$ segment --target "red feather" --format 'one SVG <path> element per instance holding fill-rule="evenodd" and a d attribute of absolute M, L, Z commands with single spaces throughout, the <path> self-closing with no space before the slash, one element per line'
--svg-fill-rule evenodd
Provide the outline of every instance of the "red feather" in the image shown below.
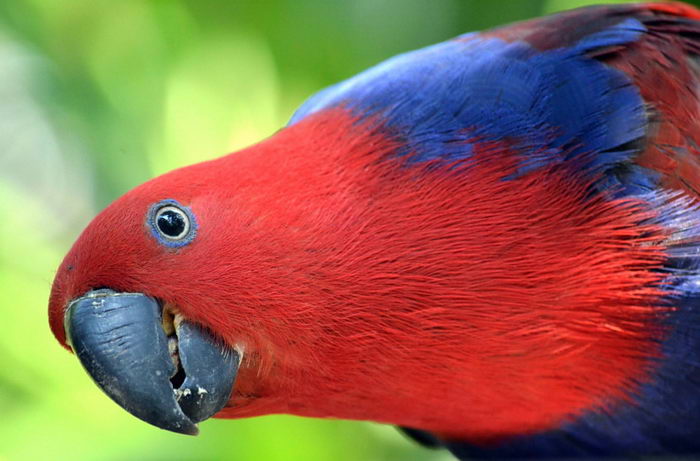
<path fill-rule="evenodd" d="M 653 224 L 656 212 L 639 200 L 589 196 L 591 181 L 557 164 L 503 181 L 519 164 L 507 143 L 473 142 L 475 156 L 458 164 L 405 164 L 393 154 L 399 146 L 375 119 L 360 121 L 342 109 L 318 112 L 243 152 L 168 173 L 131 191 L 100 214 L 84 232 L 59 269 L 50 301 L 51 328 L 64 344 L 63 312 L 68 301 L 96 287 L 147 293 L 177 306 L 184 316 L 207 327 L 246 353 L 230 405 L 219 416 L 238 417 L 277 413 L 380 421 L 427 430 L 446 438 L 482 442 L 555 428 L 592 409 L 612 410 L 625 402 L 651 374 L 664 334 L 659 321 L 667 312 L 662 272 L 670 230 Z M 687 191 L 697 199 L 699 186 L 697 82 L 698 23 L 680 20 L 676 15 L 700 19 L 698 10 L 676 3 L 577 11 L 491 31 L 483 35 L 524 41 L 541 50 L 567 46 L 633 12 L 649 30 L 638 42 L 596 51 L 595 57 L 631 76 L 649 107 L 651 124 L 637 162 L 661 173 L 664 186 Z M 200 227 L 194 243 L 180 250 L 164 250 L 150 235 L 143 222 L 151 203 L 170 197 L 192 208 Z"/>
<path fill-rule="evenodd" d="M 652 325 L 661 294 L 657 272 L 664 255 L 662 229 L 640 224 L 652 214 L 633 201 L 584 201 L 585 188 L 566 171 L 543 171 L 510 181 L 501 180 L 517 166 L 504 145 L 480 144 L 474 162 L 448 167 L 431 166 L 405 168 L 386 158 L 396 146 L 368 125 L 357 125 L 341 110 L 316 115 L 243 152 L 171 173 L 131 191 L 96 218 L 66 259 L 52 301 L 53 330 L 62 338 L 61 311 L 68 300 L 94 285 L 148 293 L 178 305 L 185 316 L 210 327 L 227 341 L 248 350 L 231 405 L 220 416 L 239 417 L 275 413 L 374 420 L 426 429 L 451 438 L 482 440 L 550 428 L 586 409 L 625 397 L 645 375 L 660 332 Z M 143 220 L 137 218 L 155 198 L 173 197 L 191 206 L 201 225 L 196 244 L 175 253 L 163 252 L 143 228 Z M 104 255 L 110 255 L 111 263 L 105 270 Z"/>

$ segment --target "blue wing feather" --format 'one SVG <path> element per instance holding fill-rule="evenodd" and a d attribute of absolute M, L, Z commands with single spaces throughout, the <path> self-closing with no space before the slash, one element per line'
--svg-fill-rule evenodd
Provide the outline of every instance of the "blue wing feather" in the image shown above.
<path fill-rule="evenodd" d="M 620 45 L 634 40 L 646 29 L 638 20 L 628 19 L 613 27 L 583 39 L 573 47 L 541 52 L 522 42 L 508 43 L 496 38 L 481 38 L 474 34 L 395 57 L 350 79 L 321 91 L 304 103 L 291 119 L 290 125 L 317 111 L 343 105 L 362 117 L 377 116 L 406 143 L 404 155 L 411 152 L 415 161 L 442 159 L 452 161 L 470 157 L 472 150 L 468 139 L 509 140 L 523 155 L 523 173 L 551 161 L 561 161 L 584 152 L 597 152 L 596 157 L 588 157 L 592 169 L 598 170 L 627 159 L 632 153 L 622 147 L 643 136 L 646 122 L 643 102 L 637 90 L 625 75 L 585 55 L 595 47 Z"/>

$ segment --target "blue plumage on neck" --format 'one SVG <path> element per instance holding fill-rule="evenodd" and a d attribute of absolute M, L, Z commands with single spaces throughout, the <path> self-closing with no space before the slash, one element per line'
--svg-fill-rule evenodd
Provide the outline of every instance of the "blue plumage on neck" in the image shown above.
<path fill-rule="evenodd" d="M 635 40 L 645 28 L 635 19 L 628 19 L 613 27 L 584 38 L 575 47 L 539 52 L 523 42 L 508 43 L 496 38 L 481 38 L 473 33 L 453 40 L 395 57 L 352 78 L 323 90 L 304 103 L 291 119 L 290 125 L 317 111 L 336 106 L 346 106 L 362 117 L 378 116 L 382 123 L 406 144 L 400 155 L 410 155 L 413 161 L 445 160 L 452 161 L 470 158 L 473 139 L 509 142 L 522 157 L 520 175 L 553 162 L 574 161 L 585 153 L 586 163 L 578 166 L 596 176 L 609 166 L 629 159 L 633 153 L 628 146 L 643 136 L 646 123 L 643 102 L 638 91 L 624 74 L 588 57 L 587 53 L 597 47 L 620 45 Z"/>

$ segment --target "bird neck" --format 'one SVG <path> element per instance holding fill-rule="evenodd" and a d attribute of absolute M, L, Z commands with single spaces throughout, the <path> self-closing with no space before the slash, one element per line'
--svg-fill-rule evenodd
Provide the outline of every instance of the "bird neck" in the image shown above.
<path fill-rule="evenodd" d="M 237 298 L 236 314 L 251 327 L 245 332 L 247 355 L 231 405 L 222 415 L 234 417 L 276 413 L 381 421 L 429 430 L 444 436 L 485 440 L 551 428 L 589 408 L 622 403 L 650 369 L 661 332 L 653 320 L 663 294 L 658 271 L 664 252 L 662 231 L 644 223 L 648 213 L 633 203 L 586 197 L 587 186 L 567 171 L 550 169 L 504 180 L 516 168 L 505 146 L 474 144 L 483 157 L 460 165 L 412 164 L 396 155 L 398 145 L 373 125 L 356 124 L 350 116 L 336 113 L 331 117 L 313 117 L 285 130 L 264 143 L 229 159 L 239 185 L 236 200 L 242 215 L 255 217 L 238 244 L 254 249 L 235 285 L 249 289 Z"/>

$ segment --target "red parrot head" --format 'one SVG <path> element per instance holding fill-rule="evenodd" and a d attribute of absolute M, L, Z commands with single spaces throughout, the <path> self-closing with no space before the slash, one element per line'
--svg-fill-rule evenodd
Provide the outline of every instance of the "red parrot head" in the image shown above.
<path fill-rule="evenodd" d="M 472 149 L 486 160 L 462 165 L 412 165 L 394 155 L 400 146 L 386 127 L 371 121 L 361 122 L 341 108 L 314 115 L 241 152 L 171 172 L 128 192 L 95 218 L 68 253 L 56 277 L 50 303 L 50 322 L 57 339 L 70 346 L 100 387 L 128 411 L 157 426 L 184 433 L 195 433 L 195 423 L 214 415 L 237 417 L 277 413 L 373 420 L 432 430 L 442 436 L 489 436 L 545 426 L 620 389 L 644 368 L 644 359 L 634 353 L 642 342 L 651 340 L 643 322 L 631 325 L 619 312 L 620 292 L 631 310 L 647 309 L 630 289 L 641 283 L 652 297 L 659 275 L 647 270 L 658 266 L 660 234 L 651 226 L 638 226 L 640 210 L 632 203 L 583 200 L 587 191 L 562 171 L 502 181 L 515 167 L 505 144 L 475 142 Z M 611 329 L 583 328 L 592 317 L 610 323 Z M 599 357 L 615 357 L 616 370 L 600 370 Z M 528 401 L 521 398 L 512 381 L 529 387 Z M 578 384 L 597 372 L 599 378 L 586 387 Z M 536 400 L 539 413 L 526 411 Z M 558 375 L 550 372 L 566 363 Z"/>
<path fill-rule="evenodd" d="M 225 200 L 215 194 L 207 194 L 189 181 L 185 187 L 178 187 L 189 173 L 184 169 L 139 187 L 115 202 L 96 217 L 83 233 L 66 257 L 57 274 L 50 300 L 51 327 L 59 340 L 72 348 L 96 383 L 114 400 L 136 416 L 161 427 L 183 433 L 197 433 L 195 423 L 211 416 L 228 402 L 243 350 L 234 342 L 228 342 L 213 330 L 229 331 L 221 311 L 221 292 L 225 291 L 216 282 L 222 271 L 236 268 L 214 265 L 206 251 L 221 254 L 225 247 L 226 234 L 217 234 L 221 226 L 231 228 L 236 225 Z"/>
<path fill-rule="evenodd" d="M 188 434 L 197 433 L 196 423 L 212 416 L 239 417 L 279 413 L 378 421 L 430 432 L 441 441 L 503 447 L 503 453 L 532 453 L 509 448 L 530 436 L 554 437 L 556 442 L 531 446 L 571 447 L 561 458 L 591 444 L 593 426 L 615 447 L 636 439 L 623 431 L 644 420 L 645 436 L 666 431 L 664 408 L 678 408 L 676 397 L 688 402 L 680 377 L 695 374 L 696 324 L 682 320 L 697 311 L 698 263 L 697 159 L 688 149 L 699 144 L 688 120 L 697 120 L 696 76 L 697 26 L 684 18 L 685 7 L 662 4 L 585 9 L 457 39 L 400 56 L 315 95 L 297 111 L 289 125 L 270 138 L 243 151 L 165 174 L 128 192 L 100 213 L 77 240 L 56 274 L 49 305 L 50 325 L 59 341 L 74 352 L 93 379 L 115 401 L 136 416 L 159 427 Z M 684 81 L 646 57 L 642 51 L 682 66 Z M 697 421 L 699 399 L 677 421 Z M 658 452 L 652 436 L 648 452 Z"/>
<path fill-rule="evenodd" d="M 317 412 L 332 414 L 334 409 L 307 410 L 309 393 L 322 400 L 337 384 L 330 369 L 350 359 L 339 353 L 325 361 L 334 349 L 318 347 L 333 333 L 334 323 L 313 308 L 329 298 L 328 269 L 337 270 L 337 242 L 323 244 L 334 228 L 341 226 L 352 200 L 343 184 L 357 181 L 361 172 L 341 171 L 331 161 L 324 170 L 313 164 L 320 158 L 349 158 L 348 151 L 368 155 L 364 142 L 370 142 L 372 154 L 390 150 L 393 144 L 366 135 L 344 111 L 332 111 L 332 117 L 314 117 L 242 152 L 168 173 L 133 189 L 101 212 L 87 227 L 63 261 L 54 281 L 49 308 L 51 329 L 62 344 L 72 348 L 96 383 L 115 401 L 135 415 L 162 428 L 185 433 L 196 433 L 196 424 L 226 407 L 231 417 L 280 412 Z M 352 370 L 346 381 L 362 371 Z"/>

